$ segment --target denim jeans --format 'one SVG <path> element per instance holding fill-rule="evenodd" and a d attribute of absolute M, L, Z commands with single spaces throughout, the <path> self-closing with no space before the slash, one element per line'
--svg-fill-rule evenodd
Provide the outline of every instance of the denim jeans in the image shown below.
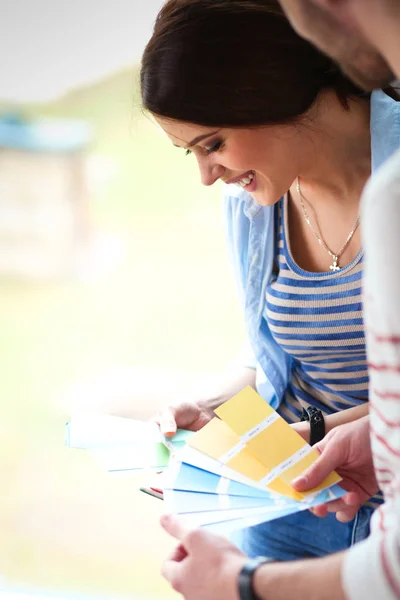
<path fill-rule="evenodd" d="M 317 517 L 307 510 L 237 532 L 231 540 L 239 546 L 241 550 L 251 557 L 260 556 L 266 556 L 283 561 L 293 560 L 310 557 L 320 557 L 346 549 L 355 543 L 368 537 L 370 522 L 374 509 L 363 505 L 350 523 L 340 523 L 336 518 L 335 514 L 329 514 L 324 518 Z"/>

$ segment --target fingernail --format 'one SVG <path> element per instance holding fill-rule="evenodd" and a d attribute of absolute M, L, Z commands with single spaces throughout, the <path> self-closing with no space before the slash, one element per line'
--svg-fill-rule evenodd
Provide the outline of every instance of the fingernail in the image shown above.
<path fill-rule="evenodd" d="M 175 426 L 173 423 L 169 422 L 162 424 L 162 431 L 163 435 L 170 436 L 175 435 L 176 431 Z"/>
<path fill-rule="evenodd" d="M 292 481 L 292 485 L 300 485 L 302 486 L 307 484 L 307 477 L 303 476 L 301 476 L 293 480 Z"/>
<path fill-rule="evenodd" d="M 168 523 L 170 516 L 169 514 L 162 514 L 160 517 L 160 523 L 162 526 Z"/>
<path fill-rule="evenodd" d="M 354 506 L 358 504 L 358 500 L 355 498 L 354 497 L 345 495 L 344 497 L 343 495 L 343 502 L 348 506 Z"/>

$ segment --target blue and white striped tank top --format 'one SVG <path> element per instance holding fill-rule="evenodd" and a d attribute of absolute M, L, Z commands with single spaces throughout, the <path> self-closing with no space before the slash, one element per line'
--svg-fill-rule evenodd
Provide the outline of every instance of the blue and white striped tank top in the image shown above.
<path fill-rule="evenodd" d="M 337 272 L 312 273 L 301 269 L 293 260 L 288 242 L 286 200 L 281 199 L 277 208 L 277 242 L 275 275 L 266 290 L 265 316 L 272 334 L 281 347 L 293 358 L 292 378 L 279 412 L 290 422 L 299 420 L 303 406 L 313 405 L 319 408 L 325 415 L 361 404 L 368 400 L 368 375 L 362 310 L 361 287 L 363 257 L 361 250 L 350 264 Z"/>
<path fill-rule="evenodd" d="M 362 309 L 361 286 L 363 263 L 362 249 L 352 262 L 337 272 L 309 272 L 300 268 L 293 259 L 288 241 L 287 202 L 285 197 L 278 204 L 276 212 L 276 267 L 273 278 L 267 287 L 264 316 L 276 341 L 292 358 L 292 376 L 278 412 L 289 422 L 295 422 L 300 420 L 303 407 L 314 405 L 326 415 L 362 404 L 368 400 L 368 372 Z M 381 501 L 375 496 L 373 506 Z"/>

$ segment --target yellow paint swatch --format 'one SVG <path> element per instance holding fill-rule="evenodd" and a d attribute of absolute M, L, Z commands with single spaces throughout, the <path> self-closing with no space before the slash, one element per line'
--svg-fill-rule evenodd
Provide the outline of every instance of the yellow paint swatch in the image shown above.
<path fill-rule="evenodd" d="M 277 419 L 248 440 L 245 445 L 271 470 L 276 467 L 308 444 L 279 416 Z M 215 412 L 239 437 L 244 435 L 270 416 L 277 413 L 249 386 L 215 410 Z"/>
<path fill-rule="evenodd" d="M 304 472 L 319 456 L 315 450 L 313 450 L 294 465 L 281 473 L 279 479 L 283 480 L 286 484 L 290 485 L 292 480 L 298 476 L 298 474 Z M 334 470 L 320 485 L 307 491 L 307 495 L 316 493 L 317 491 L 321 491 L 341 481 L 341 478 Z"/>
<path fill-rule="evenodd" d="M 225 423 L 218 418 L 214 418 L 202 428 L 190 437 L 187 442 L 189 446 L 193 447 L 205 454 L 217 460 L 233 448 L 236 444 L 240 443 L 240 437 Z"/>
<path fill-rule="evenodd" d="M 214 412 L 239 436 L 243 435 L 269 416 L 275 413 L 274 409 L 261 398 L 253 388 L 248 386 L 240 392 L 218 407 Z"/>
<path fill-rule="evenodd" d="M 215 412 L 246 444 L 247 448 L 267 467 L 268 472 L 277 469 L 280 481 L 290 486 L 291 481 L 300 474 L 318 458 L 318 453 L 310 448 L 300 435 L 263 400 L 249 385 L 238 394 L 217 408 Z M 313 493 L 318 489 L 323 489 L 340 481 L 340 477 L 335 472 L 327 478 L 314 490 L 309 490 L 305 495 Z M 301 458 L 296 457 L 297 453 L 306 455 Z M 294 462 L 288 467 L 283 463 Z M 274 479 L 271 485 L 277 485 Z M 283 470 L 280 472 L 280 464 Z"/>
<path fill-rule="evenodd" d="M 246 447 L 242 448 L 235 452 L 235 446 L 237 449 L 238 444 L 242 445 L 239 436 L 231 430 L 229 426 L 220 419 L 214 418 L 205 426 L 188 439 L 188 445 L 220 462 L 223 458 L 223 464 L 241 474 L 258 483 L 269 474 L 270 470 Z M 295 491 L 288 483 L 281 481 L 278 476 L 271 484 L 265 485 L 266 490 L 272 491 L 293 499 L 300 501 L 304 499 L 305 495 Z M 232 457 L 228 457 L 230 452 L 232 452 Z"/>
<path fill-rule="evenodd" d="M 237 445 L 241 443 L 239 436 L 232 431 L 227 424 L 215 417 L 205 426 L 188 439 L 188 445 L 209 456 L 219 461 L 228 455 Z M 264 464 L 250 452 L 248 448 L 244 447 L 229 458 L 223 461 L 225 465 L 257 482 L 267 476 L 269 471 Z"/>

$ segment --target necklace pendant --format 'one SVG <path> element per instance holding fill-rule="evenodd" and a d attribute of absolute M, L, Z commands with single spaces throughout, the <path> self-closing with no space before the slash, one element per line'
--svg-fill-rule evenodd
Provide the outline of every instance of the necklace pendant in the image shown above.
<path fill-rule="evenodd" d="M 330 270 L 335 271 L 339 271 L 340 269 L 340 268 L 337 263 L 338 263 L 338 256 L 334 256 L 332 265 L 329 266 Z"/>

